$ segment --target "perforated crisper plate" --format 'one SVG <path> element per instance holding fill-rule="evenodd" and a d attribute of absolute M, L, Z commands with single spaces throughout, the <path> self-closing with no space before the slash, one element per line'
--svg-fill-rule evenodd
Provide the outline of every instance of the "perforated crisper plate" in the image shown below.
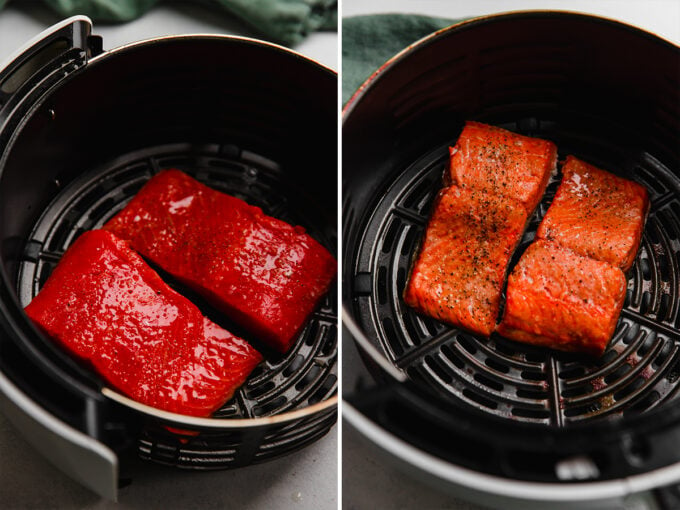
<path fill-rule="evenodd" d="M 570 154 L 641 183 L 650 191 L 651 208 L 638 257 L 629 275 L 626 301 L 613 338 L 603 356 L 599 359 L 538 348 L 510 341 L 495 334 L 489 339 L 479 338 L 417 313 L 403 303 L 402 296 L 411 262 L 428 219 L 433 200 L 442 185 L 442 175 L 448 163 L 447 145 L 455 145 L 455 139 L 424 156 L 397 175 L 386 189 L 378 190 L 375 203 L 355 252 L 351 296 L 355 314 L 363 329 L 382 349 L 394 365 L 404 370 L 411 379 L 435 389 L 439 394 L 461 400 L 488 413 L 516 420 L 565 426 L 570 423 L 623 413 L 644 411 L 676 396 L 680 374 L 680 357 L 677 343 L 680 339 L 680 184 L 677 178 L 648 154 L 642 153 L 624 164 L 614 159 L 616 148 L 584 144 L 577 135 L 522 129 L 526 124 L 509 123 L 501 126 L 531 136 L 559 139 L 560 159 Z M 513 266 L 530 242 L 553 197 L 559 181 L 559 177 L 552 180 L 513 258 Z M 552 125 L 535 119 L 527 125 L 535 127 Z"/>
<path fill-rule="evenodd" d="M 233 146 L 176 144 L 149 148 L 126 155 L 98 169 L 79 177 L 61 190 L 39 219 L 27 243 L 20 266 L 17 287 L 21 305 L 26 306 L 40 289 L 64 252 L 82 232 L 100 227 L 125 206 L 151 176 L 163 169 L 176 167 L 215 189 L 234 195 L 262 208 L 265 213 L 295 225 L 303 225 L 311 235 L 334 253 L 337 240 L 335 226 L 323 223 L 324 215 L 317 210 L 314 200 L 288 182 L 276 163 Z M 284 356 L 268 352 L 266 361 L 260 364 L 233 398 L 212 416 L 216 418 L 245 418 L 270 416 L 326 400 L 337 392 L 337 302 L 335 290 L 330 290 L 291 350 Z M 162 274 L 170 285 L 191 299 L 213 321 L 251 341 L 261 350 L 260 344 L 193 293 Z M 61 183 L 54 181 L 53 185 L 60 189 Z M 305 432 L 297 427 L 295 434 Z M 324 423 L 324 432 L 330 426 Z"/>

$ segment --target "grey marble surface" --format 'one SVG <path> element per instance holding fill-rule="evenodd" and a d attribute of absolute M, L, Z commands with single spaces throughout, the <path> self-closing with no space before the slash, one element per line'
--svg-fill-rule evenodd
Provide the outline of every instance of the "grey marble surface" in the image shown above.
<path fill-rule="evenodd" d="M 67 477 L 50 464 L 22 438 L 5 417 L 0 414 L 0 510 L 51 509 L 103 510 L 107 509 L 124 510 L 160 509 L 165 510 L 201 509 L 284 510 L 328 510 L 337 508 L 337 426 L 318 442 L 294 454 L 266 463 L 230 471 L 199 472 L 183 471 L 139 460 L 134 462 L 129 471 L 133 480 L 130 485 L 120 490 L 118 503 L 104 500 Z"/>
<path fill-rule="evenodd" d="M 485 508 L 466 501 L 419 481 L 394 467 L 391 463 L 383 461 L 373 446 L 346 422 L 343 422 L 343 466 L 342 470 L 343 486 L 342 506 L 344 510 L 368 510 L 379 509 L 408 510 L 412 509 L 423 510 L 483 510 Z"/>

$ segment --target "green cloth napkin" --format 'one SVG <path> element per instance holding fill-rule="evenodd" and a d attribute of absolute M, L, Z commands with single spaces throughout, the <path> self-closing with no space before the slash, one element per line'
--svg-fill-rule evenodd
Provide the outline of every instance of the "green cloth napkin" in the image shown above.
<path fill-rule="evenodd" d="M 287 45 L 299 44 L 310 32 L 317 30 L 335 30 L 337 26 L 337 0 L 201 0 L 202 4 L 218 8 L 239 18 L 268 39 Z M 137 19 L 162 0 L 41 0 L 63 17 L 80 14 L 88 16 L 97 22 L 123 22 Z M 6 5 L 9 0 L 0 0 L 0 9 Z M 14 0 L 17 2 L 26 0 Z"/>
<path fill-rule="evenodd" d="M 456 23 L 461 20 L 442 19 L 418 15 L 390 14 L 382 14 L 344 18 L 342 25 L 342 100 L 344 105 L 363 82 L 379 67 L 391 57 L 412 43 L 433 32 Z"/>

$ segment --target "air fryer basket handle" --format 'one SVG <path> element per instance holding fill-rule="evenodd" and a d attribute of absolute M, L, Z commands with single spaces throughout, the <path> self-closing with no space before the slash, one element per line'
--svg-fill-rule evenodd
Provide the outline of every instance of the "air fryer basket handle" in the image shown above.
<path fill-rule="evenodd" d="M 58 420 L 32 400 L 0 371 L 0 411 L 43 456 L 67 475 L 102 496 L 112 500 L 117 500 L 118 476 L 118 459 L 115 453 L 104 444 Z"/>
<path fill-rule="evenodd" d="M 43 69 L 56 66 L 62 67 L 72 61 L 79 59 L 84 63 L 89 58 L 102 52 L 102 46 L 101 37 L 91 35 L 92 25 L 91 20 L 84 16 L 73 16 L 45 30 L 32 39 L 8 58 L 6 62 L 0 65 L 0 110 L 10 103 L 13 96 L 27 84 L 31 82 L 39 73 Z"/>

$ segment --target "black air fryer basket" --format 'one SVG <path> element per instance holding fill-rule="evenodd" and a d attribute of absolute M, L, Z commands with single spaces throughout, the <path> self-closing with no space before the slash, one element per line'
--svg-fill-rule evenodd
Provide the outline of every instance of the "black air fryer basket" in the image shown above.
<path fill-rule="evenodd" d="M 79 16 L 57 26 L 30 45 L 0 73 L 0 276 L 0 398 L 4 411 L 36 444 L 47 443 L 43 451 L 69 474 L 108 497 L 115 497 L 118 454 L 136 451 L 141 457 L 184 468 L 211 469 L 235 467 L 265 461 L 297 450 L 323 436 L 336 421 L 337 353 L 337 292 L 332 289 L 287 355 L 265 352 L 267 360 L 256 369 L 233 399 L 209 419 L 184 417 L 143 406 L 104 386 L 99 377 L 72 359 L 36 330 L 22 311 L 39 290 L 65 250 L 84 231 L 99 227 L 118 212 L 152 175 L 166 168 L 178 168 L 216 189 L 236 196 L 293 225 L 300 225 L 334 254 L 336 250 L 337 79 L 334 72 L 282 47 L 249 39 L 219 36 L 178 36 L 149 40 L 102 53 L 101 39 L 92 35 L 90 21 Z M 169 282 L 193 300 L 209 318 L 248 339 L 252 339 L 195 295 Z M 58 460 L 64 455 L 56 445 L 66 437 L 82 447 L 75 462 Z M 103 474 L 94 474 L 103 459 Z"/>
<path fill-rule="evenodd" d="M 680 48 L 651 34 L 610 20 L 572 13 L 520 12 L 477 19 L 450 27 L 425 38 L 392 59 L 364 84 L 345 108 L 343 127 L 343 314 L 347 338 L 354 338 L 377 384 L 366 389 L 345 388 L 347 418 L 382 447 L 434 479 L 469 488 L 485 503 L 510 504 L 497 496 L 544 504 L 616 497 L 680 481 L 680 405 L 675 398 L 680 388 Z M 480 338 L 416 313 L 404 304 L 402 295 L 410 266 L 448 162 L 448 147 L 454 145 L 466 120 L 475 120 L 556 142 L 561 160 L 569 153 L 644 185 L 650 192 L 651 210 L 637 260 L 629 275 L 626 301 L 612 341 L 600 359 L 542 349 L 509 341 L 495 334 L 489 339 Z M 558 186 L 558 178 L 552 180 L 513 260 L 513 265 L 528 245 Z"/>

